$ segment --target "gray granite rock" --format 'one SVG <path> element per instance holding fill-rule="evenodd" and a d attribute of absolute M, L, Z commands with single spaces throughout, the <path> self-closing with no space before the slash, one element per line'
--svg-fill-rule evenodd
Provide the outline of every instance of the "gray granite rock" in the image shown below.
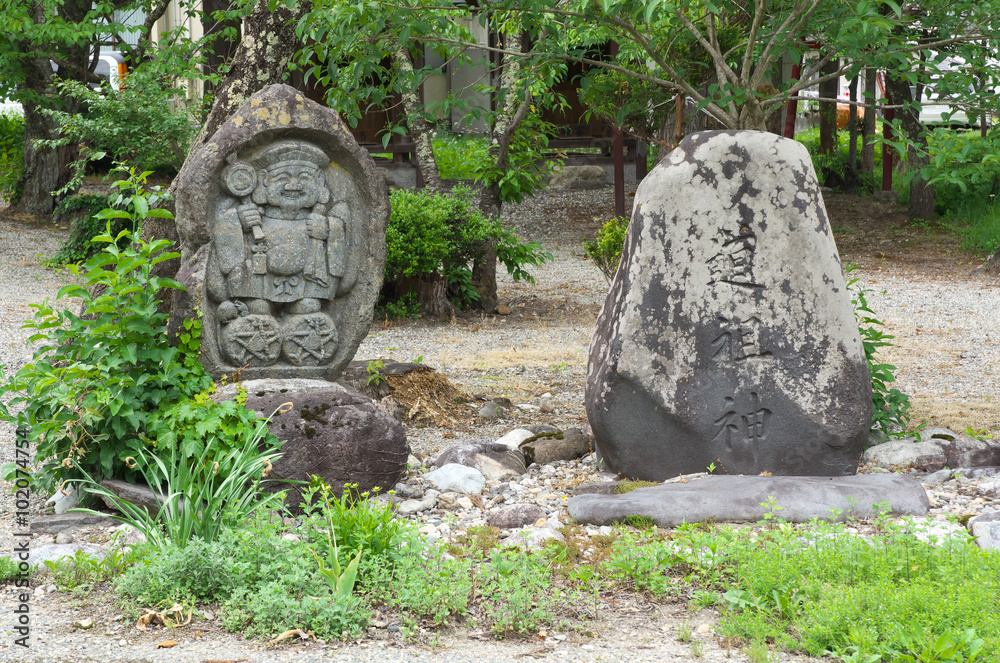
<path fill-rule="evenodd" d="M 558 433 L 543 433 L 527 439 L 520 444 L 520 448 L 528 464 L 533 462 L 543 465 L 562 460 L 574 460 L 594 452 L 594 441 L 593 436 L 584 434 L 578 429 L 569 429 Z"/>
<path fill-rule="evenodd" d="M 916 437 L 910 436 L 877 445 L 866 450 L 861 459 L 862 464 L 889 469 L 909 467 L 913 466 L 918 458 L 924 456 L 939 456 L 943 459 L 943 449 L 946 442 L 938 439 L 929 439 L 925 441 L 918 441 Z"/>
<path fill-rule="evenodd" d="M 912 436 L 878 445 L 867 449 L 862 458 L 862 464 L 892 469 L 911 468 L 919 471 L 936 472 L 945 468 L 991 466 L 1000 465 L 1000 445 L 990 441 L 953 434 L 949 437 L 941 434 L 936 434 L 931 436 L 921 435 L 919 442 Z M 940 432 L 946 429 L 933 429 Z"/>
<path fill-rule="evenodd" d="M 533 431 L 522 428 L 518 428 L 509 432 L 503 436 L 495 440 L 495 443 L 506 446 L 512 449 L 517 449 L 523 441 L 535 435 Z"/>
<path fill-rule="evenodd" d="M 428 496 L 418 499 L 406 499 L 397 506 L 397 513 L 404 515 L 409 515 L 432 509 L 437 505 L 437 498 L 433 496 Z"/>
<path fill-rule="evenodd" d="M 214 379 L 241 369 L 241 378 L 310 378 L 335 381 L 368 331 L 383 277 L 385 257 L 385 232 L 389 211 L 386 185 L 367 152 L 359 147 L 335 111 L 310 101 L 293 87 L 272 84 L 252 96 L 189 161 L 177 180 L 176 221 L 182 257 L 178 278 L 186 290 L 175 294 L 168 329 L 175 334 L 198 307 L 202 312 L 202 361 Z"/>
<path fill-rule="evenodd" d="M 990 511 L 981 514 L 969 520 L 968 524 L 970 533 L 976 538 L 976 542 L 979 547 L 986 550 L 996 550 L 1000 551 L 1000 511 Z"/>
<path fill-rule="evenodd" d="M 929 505 L 927 495 L 917 480 L 899 475 L 882 474 L 839 477 L 710 476 L 691 481 L 638 489 L 622 495 L 580 495 L 569 499 L 569 516 L 584 524 L 607 525 L 622 521 L 628 515 L 650 516 L 658 526 L 669 527 L 710 520 L 726 522 L 760 521 L 768 510 L 764 504 L 772 500 L 782 509 L 773 514 L 790 522 L 807 522 L 813 518 L 831 519 L 837 509 L 837 520 L 873 517 L 873 504 L 887 502 L 893 515 L 925 515 Z"/>
<path fill-rule="evenodd" d="M 564 191 L 577 188 L 603 185 L 607 178 L 607 173 L 600 165 L 580 165 L 576 166 L 565 166 L 549 179 L 549 189 L 556 191 Z"/>
<path fill-rule="evenodd" d="M 531 504 L 517 504 L 501 508 L 493 513 L 487 518 L 487 523 L 491 526 L 503 529 L 515 529 L 534 524 L 539 520 L 547 516 L 546 511 L 537 505 Z"/>
<path fill-rule="evenodd" d="M 101 482 L 101 486 L 105 488 L 123 500 L 141 508 L 145 508 L 151 517 L 155 517 L 158 513 L 164 498 L 162 493 L 155 494 L 148 486 L 133 484 L 120 480 L 106 479 Z M 102 495 L 102 499 L 109 508 L 116 509 L 114 501 Z"/>
<path fill-rule="evenodd" d="M 526 469 L 524 454 L 517 450 L 512 449 L 504 445 L 486 442 L 466 442 L 451 445 L 443 450 L 428 462 L 429 467 L 441 467 L 450 463 L 455 463 L 474 468 L 480 471 L 486 480 L 505 480 L 517 477 L 524 473 Z"/>
<path fill-rule="evenodd" d="M 82 527 L 101 526 L 105 527 L 119 525 L 117 521 L 108 516 L 76 512 L 69 512 L 64 514 L 37 516 L 32 518 L 30 529 L 31 533 L 42 533 L 53 534 Z"/>
<path fill-rule="evenodd" d="M 691 134 L 645 178 L 639 187 L 619 269 L 608 294 L 591 341 L 585 404 L 599 451 L 608 468 L 631 478 L 657 480 L 703 470 L 712 464 L 729 474 L 840 475 L 853 473 L 868 438 L 871 412 L 870 380 L 848 290 L 809 155 L 800 143 L 762 132 L 717 131 Z"/>
<path fill-rule="evenodd" d="M 444 492 L 449 491 L 466 494 L 480 494 L 485 487 L 485 479 L 479 470 L 455 463 L 449 463 L 424 475 L 424 479 L 432 483 L 437 490 Z"/>
<path fill-rule="evenodd" d="M 307 379 L 271 380 L 249 380 L 241 384 L 247 393 L 247 408 L 269 417 L 284 403 L 292 403 L 291 409 L 283 414 L 274 414 L 268 429 L 284 443 L 281 448 L 282 457 L 275 463 L 269 479 L 278 482 L 285 480 L 309 481 L 310 475 L 318 475 L 328 482 L 337 494 L 341 494 L 345 484 L 357 484 L 360 492 L 371 491 L 377 487 L 386 493 L 405 475 L 410 451 L 403 428 L 396 420 L 379 409 L 371 399 L 341 384 Z M 237 391 L 234 384 L 219 389 L 216 396 L 219 400 L 232 399 Z M 294 509 L 300 501 L 298 490 L 290 490 L 287 504 Z M 287 489 L 287 484 L 271 483 L 273 489 Z"/>

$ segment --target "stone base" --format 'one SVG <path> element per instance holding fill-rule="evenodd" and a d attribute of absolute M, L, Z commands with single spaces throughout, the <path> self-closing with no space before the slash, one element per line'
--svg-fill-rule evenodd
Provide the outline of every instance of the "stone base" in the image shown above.
<path fill-rule="evenodd" d="M 876 515 L 873 505 L 886 502 L 893 516 L 926 514 L 929 507 L 928 497 L 920 483 L 915 479 L 898 475 L 861 475 L 845 477 L 823 477 L 709 476 L 684 483 L 675 483 L 639 489 L 620 495 L 579 494 L 568 502 L 569 515 L 580 523 L 606 525 L 621 522 L 629 515 L 649 516 L 659 527 L 675 527 L 682 524 L 708 521 L 727 522 L 760 521 L 767 512 L 788 522 L 808 522 L 814 518 L 844 520 L 870 518 Z M 764 505 L 773 499 L 774 511 Z"/>
<path fill-rule="evenodd" d="M 287 413 L 274 415 L 269 426 L 270 431 L 285 443 L 281 448 L 282 457 L 275 463 L 269 479 L 278 481 L 289 480 L 308 482 L 312 475 L 321 476 L 340 496 L 346 484 L 357 484 L 360 493 L 378 488 L 387 493 L 405 475 L 410 451 L 402 425 L 377 407 L 374 401 L 351 388 L 339 384 L 316 380 L 280 380 L 262 379 L 241 383 L 248 395 L 247 408 L 269 417 L 284 403 L 292 402 L 292 407 Z M 300 502 L 299 489 L 292 488 L 285 505 L 296 510 Z M 235 397 L 235 385 L 220 388 L 217 397 L 224 400 Z M 288 484 L 271 483 L 275 490 L 287 488 Z"/>

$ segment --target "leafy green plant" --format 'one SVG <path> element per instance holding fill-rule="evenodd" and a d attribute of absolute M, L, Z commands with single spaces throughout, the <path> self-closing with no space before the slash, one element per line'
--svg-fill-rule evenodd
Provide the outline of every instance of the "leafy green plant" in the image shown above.
<path fill-rule="evenodd" d="M 382 372 L 385 368 L 384 363 L 381 359 L 369 361 L 366 371 L 368 374 L 365 384 L 378 386 L 387 380 Z"/>
<path fill-rule="evenodd" d="M 284 493 L 264 494 L 262 483 L 271 470 L 272 464 L 282 455 L 277 450 L 261 445 L 267 430 L 267 420 L 261 420 L 252 435 L 247 435 L 226 453 L 216 453 L 211 443 L 203 445 L 199 453 L 189 453 L 179 445 L 171 445 L 160 457 L 145 449 L 138 449 L 135 458 L 126 458 L 132 468 L 137 468 L 148 486 L 155 491 L 161 491 L 162 502 L 154 515 L 144 507 L 133 505 L 99 484 L 81 468 L 82 479 L 77 481 L 82 488 L 111 502 L 122 515 L 112 517 L 133 527 L 144 534 L 148 542 L 161 550 L 169 545 L 182 548 L 194 537 L 210 542 L 217 538 L 224 528 L 238 526 L 261 509 L 280 508 Z M 81 508 L 81 512 L 98 514 L 92 510 Z"/>
<path fill-rule="evenodd" d="M 75 217 L 71 229 L 70 237 L 66 240 L 57 253 L 45 259 L 42 264 L 53 266 L 82 262 L 101 252 L 104 244 L 92 240 L 107 231 L 107 220 L 98 216 L 103 210 L 113 208 L 117 196 L 106 196 L 94 194 L 71 195 L 56 205 L 56 215 Z M 112 220 L 110 233 L 118 238 L 120 231 L 132 229 L 131 219 L 120 218 Z M 120 238 L 117 243 L 119 250 L 124 250 L 131 238 L 126 234 Z"/>
<path fill-rule="evenodd" d="M 472 262 L 483 254 L 489 241 L 496 241 L 498 258 L 515 280 L 534 281 L 525 268 L 529 265 L 536 266 L 551 258 L 551 254 L 542 252 L 539 244 L 522 242 L 498 222 L 490 221 L 471 205 L 471 194 L 468 189 L 457 187 L 449 194 L 430 193 L 425 191 L 396 190 L 391 195 L 392 210 L 387 231 L 387 260 L 385 274 L 386 282 L 399 285 L 403 279 L 434 280 L 445 278 L 449 298 L 462 307 L 478 300 L 479 294 L 472 285 Z M 400 287 L 395 294 L 402 296 L 407 291 Z"/>
<path fill-rule="evenodd" d="M 235 527 L 224 529 L 216 540 L 210 542 L 194 537 L 184 548 L 172 545 L 156 550 L 128 569 L 115 583 L 120 594 L 144 606 L 169 606 L 175 603 L 188 604 L 198 601 L 219 603 L 218 613 L 225 629 L 246 635 L 270 637 L 293 628 L 309 629 L 319 638 L 357 637 L 368 622 L 369 615 L 361 599 L 355 595 L 336 598 L 315 564 L 305 563 L 311 556 L 306 542 L 287 537 L 284 525 L 270 514 L 259 511 Z"/>
<path fill-rule="evenodd" d="M 603 225 L 594 241 L 584 241 L 584 248 L 587 255 L 593 260 L 609 283 L 613 278 L 618 268 L 620 261 L 628 226 L 629 220 L 623 217 L 614 217 Z"/>
<path fill-rule="evenodd" d="M 126 549 L 121 546 L 112 546 L 99 558 L 78 549 L 73 555 L 55 561 L 47 560 L 43 564 L 52 575 L 54 584 L 63 589 L 74 589 L 91 588 L 95 584 L 112 580 L 118 577 L 130 566 L 142 557 L 144 553 L 135 549 Z"/>
<path fill-rule="evenodd" d="M 466 615 L 473 590 L 472 560 L 447 556 L 445 550 L 412 533 L 412 527 L 403 538 L 398 550 L 399 554 L 388 559 L 369 556 L 361 563 L 360 580 L 363 594 L 370 602 L 400 609 L 430 620 L 436 624 L 444 624 L 450 617 Z"/>
<path fill-rule="evenodd" d="M 60 110 L 45 109 L 41 110 L 59 124 L 59 138 L 37 142 L 40 148 L 56 148 L 71 144 L 80 146 L 80 156 L 72 165 L 74 176 L 60 192 L 75 190 L 81 184 L 86 164 L 109 156 L 116 161 L 133 163 L 144 169 L 153 170 L 166 167 L 176 171 L 183 163 L 188 147 L 199 127 L 190 116 L 180 89 L 141 67 L 130 72 L 127 83 L 122 90 L 116 91 L 107 86 L 95 90 L 80 82 L 71 80 L 58 81 L 57 86 L 60 95 L 79 99 L 84 103 L 85 112 L 71 114 Z"/>
<path fill-rule="evenodd" d="M 545 558 L 531 553 L 512 550 L 505 552 L 493 551 L 489 564 L 483 567 L 480 577 L 480 592 L 484 616 L 494 634 L 500 637 L 511 631 L 524 634 L 533 632 L 553 622 L 567 600 L 555 586 Z"/>
<path fill-rule="evenodd" d="M 147 217 L 170 218 L 169 211 L 149 208 L 158 195 L 143 188 L 149 172 L 138 174 L 132 169 L 127 179 L 117 182 L 122 201 L 128 199 L 128 211 L 107 209 L 97 215 L 108 222 L 123 218 L 133 226 L 113 236 L 109 228 L 94 240 L 105 245 L 104 250 L 81 266 L 69 265 L 69 271 L 83 282 L 61 287 L 56 300 L 77 299 L 82 303 L 58 308 L 47 301 L 33 306 L 36 316 L 23 326 L 34 331 L 28 343 L 38 343 L 31 360 L 10 377 L 0 373 L 0 394 L 15 393 L 12 404 L 24 403 L 24 409 L 15 417 L 19 427 L 29 428 L 29 438 L 37 444 L 36 457 L 40 468 L 33 478 L 36 489 L 51 489 L 63 480 L 89 475 L 97 482 L 106 477 L 130 478 L 135 475 L 125 465 L 124 458 L 137 455 L 143 448 L 142 434 L 151 415 L 159 408 L 206 389 L 211 381 L 199 363 L 189 361 L 166 338 L 166 315 L 156 310 L 162 290 L 181 287 L 175 281 L 154 275 L 154 265 L 179 255 L 168 251 L 172 243 L 166 240 L 142 241 L 137 231 Z M 130 240 L 126 249 L 118 249 L 119 240 Z M 0 415 L 13 419 L 6 409 L 0 404 Z"/>
<path fill-rule="evenodd" d="M 303 491 L 301 506 L 304 516 L 313 526 L 309 528 L 309 544 L 320 549 L 328 567 L 347 568 L 354 556 L 364 552 L 366 557 L 380 559 L 394 555 L 404 536 L 405 524 L 393 516 L 390 502 L 378 499 L 378 488 L 373 493 L 359 492 L 356 484 L 346 484 L 339 497 L 334 494 L 332 488 L 318 476 L 312 476 L 307 489 Z"/>
<path fill-rule="evenodd" d="M 543 121 L 537 113 L 528 113 L 512 136 L 507 165 L 502 170 L 486 150 L 481 156 L 476 154 L 471 163 L 473 175 L 476 181 L 491 185 L 495 184 L 499 190 L 499 200 L 503 202 L 521 203 L 526 196 L 530 196 L 543 189 L 551 177 L 560 166 L 560 159 L 545 153 L 548 146 L 548 135 L 554 131 L 554 124 Z"/>
<path fill-rule="evenodd" d="M 872 429 L 877 429 L 888 435 L 897 436 L 906 430 L 910 419 L 910 400 L 908 395 L 897 389 L 889 386 L 895 379 L 896 366 L 878 362 L 877 353 L 879 348 L 892 346 L 894 336 L 887 334 L 880 329 L 884 324 L 875 317 L 867 302 L 866 294 L 871 291 L 860 286 L 858 278 L 850 278 L 851 273 L 858 267 L 852 264 L 846 267 L 845 271 L 849 279 L 847 284 L 852 300 L 871 380 L 873 405 Z"/>
<path fill-rule="evenodd" d="M 258 437 L 260 444 L 268 448 L 279 449 L 282 442 L 262 426 L 255 413 L 246 408 L 246 392 L 240 386 L 235 400 L 215 401 L 215 384 L 190 398 L 185 398 L 166 405 L 151 413 L 142 436 L 144 441 L 163 454 L 176 448 L 179 458 L 188 463 L 198 459 L 207 464 L 220 463 L 220 472 L 226 473 L 230 470 L 224 459 L 232 458 L 229 454 L 233 449 L 242 447 L 247 439 Z"/>
<path fill-rule="evenodd" d="M 390 320 L 403 320 L 420 318 L 420 308 L 416 293 L 412 292 L 405 292 L 394 301 L 386 299 L 382 300 L 376 307 L 375 317 Z"/>
<path fill-rule="evenodd" d="M 21 181 L 24 171 L 24 153 L 25 121 L 22 115 L 14 113 L 0 113 L 0 200 L 10 204 L 15 204 L 19 201 L 21 193 Z"/>

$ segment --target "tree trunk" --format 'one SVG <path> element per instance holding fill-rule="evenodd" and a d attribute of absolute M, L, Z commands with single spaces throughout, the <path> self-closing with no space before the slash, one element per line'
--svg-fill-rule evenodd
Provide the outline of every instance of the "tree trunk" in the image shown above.
<path fill-rule="evenodd" d="M 874 165 L 875 143 L 874 138 L 876 130 L 876 114 L 874 108 L 866 108 L 863 120 L 862 131 L 862 148 L 860 156 L 860 172 L 870 175 L 874 175 Z M 868 67 L 865 74 L 865 93 L 863 97 L 866 104 L 873 104 L 878 97 L 876 86 L 876 70 Z"/>
<path fill-rule="evenodd" d="M 295 31 L 295 24 L 312 5 L 304 1 L 298 2 L 291 10 L 283 3 L 279 3 L 273 12 L 268 11 L 266 0 L 258 0 L 253 10 L 244 23 L 244 32 L 227 75 L 216 90 L 212 107 L 201 129 L 193 141 L 185 163 L 207 142 L 228 118 L 233 114 L 255 93 L 269 85 L 283 82 L 293 55 L 302 47 Z"/>
<path fill-rule="evenodd" d="M 23 213 L 41 216 L 51 214 L 54 204 L 52 192 L 58 189 L 62 171 L 59 151 L 55 149 L 36 147 L 33 141 L 57 139 L 57 126 L 53 121 L 40 112 L 41 104 L 35 101 L 23 103 L 25 123 L 24 156 L 24 171 L 21 184 L 22 195 L 15 209 Z M 29 62 L 25 80 L 25 88 L 36 92 L 43 96 L 50 93 L 53 73 L 47 59 L 35 58 Z"/>
<path fill-rule="evenodd" d="M 501 111 L 492 124 L 489 139 L 488 158 L 495 163 L 498 172 L 505 172 L 509 165 L 510 146 L 514 135 L 530 108 L 531 94 L 525 89 L 523 100 L 517 93 L 516 80 L 521 68 L 520 60 L 516 58 L 507 58 L 502 62 L 503 70 L 500 80 L 499 89 L 506 91 Z M 497 292 L 496 269 L 497 257 L 495 241 L 490 240 L 484 247 L 480 257 L 474 259 L 472 281 L 480 297 L 476 307 L 486 311 L 496 311 L 499 305 Z M 495 177 L 490 177 L 481 193 L 479 207 L 486 218 L 496 220 L 500 218 L 502 202 L 499 184 Z M 529 38 L 525 33 L 520 40 L 520 50 L 525 53 L 530 47 Z"/>
<path fill-rule="evenodd" d="M 830 101 L 819 101 L 820 112 L 820 153 L 831 154 L 837 149 L 837 113 L 836 102 Z M 837 98 L 839 86 L 839 79 L 835 78 L 819 84 L 819 97 Z M 833 73 L 838 69 L 838 62 L 835 58 L 825 65 L 821 71 L 822 75 Z"/>
<path fill-rule="evenodd" d="M 933 187 L 920 176 L 919 170 L 929 164 L 929 155 L 925 129 L 920 123 L 918 113 L 915 108 L 896 109 L 896 117 L 900 119 L 902 134 L 916 145 L 908 148 L 908 170 L 914 173 L 910 183 L 910 198 L 908 212 L 912 217 L 930 221 L 935 218 Z M 909 85 L 907 79 L 888 74 L 886 74 L 886 89 L 895 105 L 904 105 L 912 101 Z"/>
<path fill-rule="evenodd" d="M 415 293 L 422 315 L 440 318 L 451 317 L 454 313 L 454 307 L 447 297 L 447 279 L 442 275 L 434 273 L 401 278 L 398 283 L 396 293 L 399 295 L 411 292 Z"/>
<path fill-rule="evenodd" d="M 55 127 L 51 121 L 40 113 L 37 104 L 25 104 L 24 105 L 25 129 L 24 154 L 24 171 L 22 179 L 22 195 L 15 208 L 20 212 L 43 217 L 52 213 L 54 205 L 53 191 L 59 189 L 59 184 L 61 168 L 59 151 L 51 148 L 39 148 L 34 145 L 35 140 L 50 139 L 55 138 Z"/>
<path fill-rule="evenodd" d="M 422 106 L 418 90 L 412 89 L 401 94 L 409 134 L 414 141 L 417 161 L 425 187 L 432 191 L 442 191 L 443 187 L 434 156 L 432 138 L 433 126 L 427 121 L 422 112 Z M 413 63 L 405 44 L 397 44 L 393 54 L 394 65 L 402 74 L 402 80 L 412 79 L 413 75 Z"/>

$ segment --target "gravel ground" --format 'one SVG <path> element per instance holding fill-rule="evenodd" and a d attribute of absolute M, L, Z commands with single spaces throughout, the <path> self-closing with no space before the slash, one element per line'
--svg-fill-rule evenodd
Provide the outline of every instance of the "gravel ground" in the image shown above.
<path fill-rule="evenodd" d="M 507 217 L 524 237 L 542 242 L 556 260 L 533 271 L 537 284 L 514 283 L 501 274 L 500 298 L 512 313 L 505 316 L 470 316 L 439 323 L 376 324 L 356 356 L 411 361 L 419 357 L 467 393 L 509 397 L 515 405 L 504 420 L 473 424 L 474 409 L 463 426 L 482 436 L 499 436 L 520 424 L 544 421 L 563 428 L 584 426 L 583 391 L 590 334 L 607 286 L 596 267 L 582 256 L 579 239 L 596 233 L 599 211 L 610 207 L 610 189 L 545 195 L 509 212 Z M 662 606 L 637 604 L 632 615 L 619 610 L 592 623 L 593 640 L 576 632 L 559 642 L 554 631 L 547 640 L 497 642 L 444 632 L 432 648 L 377 641 L 338 646 L 312 644 L 271 650 L 207 628 L 197 638 L 187 632 L 177 648 L 156 650 L 156 643 L 168 636 L 139 634 L 126 626 L 110 600 L 97 594 L 79 598 L 41 592 L 31 601 L 33 647 L 27 652 L 11 644 L 13 587 L 2 588 L 0 661 L 195 661 L 244 659 L 250 661 L 507 661 L 526 656 L 565 661 L 690 661 L 693 647 L 676 639 L 677 626 L 685 622 L 696 629 L 695 641 L 704 647 L 704 661 L 746 661 L 746 655 L 724 649 L 712 633 L 713 615 L 687 613 L 683 606 L 667 606 L 676 612 L 666 615 Z M 899 366 L 898 386 L 913 396 L 917 420 L 961 430 L 966 426 L 1000 434 L 1000 394 L 996 377 L 1000 359 L 1000 291 L 997 280 L 982 276 L 938 276 L 905 272 L 890 263 L 858 259 L 863 268 L 856 274 L 870 290 L 869 303 L 896 339 L 896 347 L 884 353 L 886 360 Z M 21 323 L 33 314 L 29 304 L 53 297 L 66 278 L 38 265 L 38 257 L 54 253 L 66 233 L 0 221 L 0 362 L 9 373 L 30 357 Z M 448 443 L 453 430 L 410 427 L 407 431 L 415 452 L 427 455 Z M 0 481 L 0 550 L 9 551 L 14 546 L 11 487 Z M 13 459 L 13 429 L 0 422 L 0 464 Z M 68 624 L 85 615 L 97 618 L 99 626 L 88 632 L 75 631 Z M 543 418 L 535 408 L 548 393 L 557 409 Z M 44 496 L 33 496 L 33 510 L 40 512 Z M 780 661 L 807 660 L 782 654 Z"/>

